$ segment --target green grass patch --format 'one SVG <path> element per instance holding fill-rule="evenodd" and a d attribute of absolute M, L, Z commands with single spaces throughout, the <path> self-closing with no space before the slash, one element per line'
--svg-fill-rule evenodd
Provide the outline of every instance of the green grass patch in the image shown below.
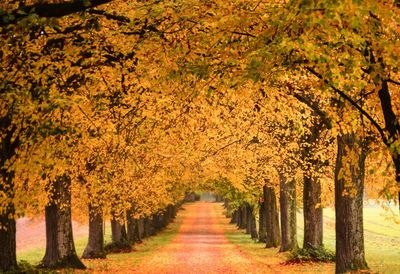
<path fill-rule="evenodd" d="M 313 262 L 334 262 L 335 260 L 335 256 L 334 252 L 333 252 L 324 248 L 314 249 L 308 249 L 298 248 L 290 253 L 288 260 L 288 263 L 292 263 Z"/>
<path fill-rule="evenodd" d="M 365 248 L 367 264 L 373 272 L 393 274 L 400 273 L 400 225 L 395 221 L 400 216 L 393 216 L 397 211 L 387 211 L 379 206 L 368 206 L 364 208 L 364 230 Z M 324 211 L 324 246 L 329 250 L 335 250 L 335 213 L 333 208 L 326 208 Z M 304 233 L 303 228 L 303 216 L 300 212 L 297 217 L 298 225 L 298 239 L 300 246 L 303 242 L 303 237 Z"/>

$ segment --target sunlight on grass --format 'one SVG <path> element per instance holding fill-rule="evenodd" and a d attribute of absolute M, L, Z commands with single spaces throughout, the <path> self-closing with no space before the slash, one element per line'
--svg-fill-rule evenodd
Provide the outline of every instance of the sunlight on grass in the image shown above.
<path fill-rule="evenodd" d="M 380 207 L 378 206 L 368 206 L 364 208 L 364 232 L 366 259 L 368 264 L 372 271 L 383 273 L 391 273 L 395 274 L 400 273 L 400 224 L 396 224 L 392 218 L 388 218 L 393 213 L 389 213 Z M 334 209 L 330 208 L 326 208 L 324 211 L 324 244 L 327 249 L 335 250 L 335 216 Z M 303 230 L 303 218 L 302 213 L 298 213 L 298 240 L 300 245 L 302 244 L 304 231 Z"/>

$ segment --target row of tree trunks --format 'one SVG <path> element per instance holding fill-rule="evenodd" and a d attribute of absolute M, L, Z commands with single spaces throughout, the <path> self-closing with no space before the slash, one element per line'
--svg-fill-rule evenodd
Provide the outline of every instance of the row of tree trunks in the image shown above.
<path fill-rule="evenodd" d="M 164 228 L 175 218 L 177 211 L 177 205 L 168 205 L 163 212 L 149 216 L 144 218 L 136 219 L 133 217 L 134 213 L 132 210 L 128 210 L 126 218 L 126 227 L 125 223 L 120 221 L 116 216 L 111 219 L 112 237 L 112 243 L 118 246 L 123 247 L 131 247 L 132 244 L 139 243 L 145 238 L 152 236 Z"/>
<path fill-rule="evenodd" d="M 133 210 L 129 210 L 127 213 L 127 232 L 128 240 L 130 244 L 141 243 L 141 237 L 139 227 L 139 220 L 134 218 L 133 215 L 134 214 Z"/>
<path fill-rule="evenodd" d="M 363 223 L 363 194 L 365 161 L 367 153 L 363 143 L 354 133 L 338 136 L 338 150 L 335 171 L 335 200 L 336 222 L 336 273 L 345 273 L 349 271 L 368 268 L 365 258 Z M 267 185 L 263 186 L 263 200 L 259 205 L 259 227 L 258 238 L 260 242 L 265 242 L 267 247 L 278 247 L 282 238 L 281 251 L 293 250 L 297 247 L 296 230 L 296 195 L 295 184 L 293 180 L 287 182 L 285 176 L 280 177 L 280 191 L 281 235 L 279 231 L 279 216 L 274 188 Z M 318 177 L 305 173 L 304 178 L 303 202 L 304 212 L 304 238 L 303 249 L 319 249 L 323 247 L 323 212 L 321 204 L 321 185 Z M 246 229 L 250 234 L 253 222 L 251 209 L 247 206 L 242 206 L 232 213 L 232 222 L 237 224 L 239 228 Z M 338 174 L 347 174 L 342 177 Z M 357 159 L 357 161 L 350 160 Z"/>
<path fill-rule="evenodd" d="M 111 222 L 112 240 L 112 244 L 117 247 L 124 248 L 130 248 L 130 244 L 128 238 L 127 231 L 125 225 L 126 224 L 122 221 L 121 216 L 117 216 L 113 211 L 111 214 Z"/>

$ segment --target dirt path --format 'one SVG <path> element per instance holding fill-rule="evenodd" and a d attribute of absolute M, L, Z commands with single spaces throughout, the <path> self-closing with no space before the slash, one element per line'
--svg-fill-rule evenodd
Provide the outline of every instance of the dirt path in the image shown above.
<path fill-rule="evenodd" d="M 222 214 L 220 205 L 208 202 L 200 202 L 185 206 L 184 216 L 178 235 L 171 243 L 134 269 L 133 273 L 218 273 L 261 273 L 266 272 L 260 269 L 254 264 L 234 245 L 229 242 L 225 236 L 222 224 L 227 221 Z"/>

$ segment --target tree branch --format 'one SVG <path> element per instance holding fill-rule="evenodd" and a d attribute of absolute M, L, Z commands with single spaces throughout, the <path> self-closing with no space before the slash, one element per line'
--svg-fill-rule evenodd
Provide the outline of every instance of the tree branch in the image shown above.
<path fill-rule="evenodd" d="M 368 113 L 351 98 L 341 90 L 336 87 L 329 82 L 328 80 L 323 78 L 323 76 L 310 67 L 306 67 L 307 71 L 308 71 L 319 79 L 321 80 L 331 88 L 341 97 L 347 101 L 354 107 L 364 116 L 365 116 L 378 131 L 381 136 L 382 139 L 385 144 L 388 145 L 388 140 L 385 134 L 384 130 L 372 116 Z"/>
<path fill-rule="evenodd" d="M 105 4 L 114 1 L 112 0 L 92 0 L 88 1 L 82 0 L 73 0 L 73 1 L 62 3 L 53 3 L 37 4 L 28 6 L 24 6 L 12 11 L 7 14 L 3 16 L 7 20 L 0 20 L 0 26 L 5 26 L 15 24 L 20 20 L 26 17 L 31 13 L 33 13 L 43 18 L 57 18 L 83 11 L 93 8 L 97 6 Z"/>

